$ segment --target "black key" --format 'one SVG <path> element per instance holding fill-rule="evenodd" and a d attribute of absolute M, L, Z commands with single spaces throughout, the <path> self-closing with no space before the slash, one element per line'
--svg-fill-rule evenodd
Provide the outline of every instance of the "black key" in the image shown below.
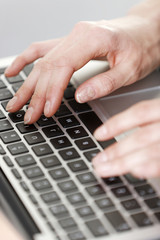
<path fill-rule="evenodd" d="M 41 134 L 42 133 L 36 132 L 34 133 L 28 134 L 24 136 L 24 137 L 27 142 L 27 143 L 31 145 L 40 143 L 45 142 L 45 140 Z"/>
<path fill-rule="evenodd" d="M 14 92 L 17 92 L 24 82 L 25 81 L 23 81 L 16 83 L 12 84 L 12 88 Z"/>
<path fill-rule="evenodd" d="M 71 87 L 73 86 L 71 82 L 69 82 L 67 86 L 68 87 L 66 88 Z"/>
<path fill-rule="evenodd" d="M 62 192 L 69 193 L 67 192 L 77 191 L 77 187 L 73 181 L 72 180 L 68 180 L 68 181 L 58 183 L 58 185 Z"/>
<path fill-rule="evenodd" d="M 1 133 L 1 138 L 4 143 L 9 143 L 16 142 L 21 140 L 17 133 L 14 131 L 11 131 L 7 132 Z"/>
<path fill-rule="evenodd" d="M 135 187 L 135 189 L 137 192 L 141 197 L 145 197 L 150 196 L 155 194 L 155 190 L 153 188 L 150 184 L 145 184 L 147 185 L 143 185 L 141 186 Z"/>
<path fill-rule="evenodd" d="M 104 141 L 100 141 L 98 142 L 100 146 L 104 149 L 116 142 L 115 139 L 109 139 L 111 140 Z"/>
<path fill-rule="evenodd" d="M 61 104 L 61 105 L 55 114 L 56 117 L 60 117 L 71 114 L 71 112 L 67 107 L 65 104 Z"/>
<path fill-rule="evenodd" d="M 109 209 L 114 207 L 114 205 L 110 198 L 103 198 L 101 199 L 95 200 L 96 203 L 99 208 L 105 211 Z"/>
<path fill-rule="evenodd" d="M 108 178 L 103 178 L 103 180 L 105 183 L 106 184 L 109 186 L 112 186 L 118 184 L 122 184 L 123 183 L 121 179 L 119 178 L 121 177 L 110 177 Z"/>
<path fill-rule="evenodd" d="M 64 98 L 68 100 L 69 99 L 70 99 L 74 98 L 75 90 L 75 88 L 73 87 L 68 87 L 70 88 L 66 88 L 64 92 Z"/>
<path fill-rule="evenodd" d="M 40 195 L 44 202 L 48 204 L 53 203 L 51 204 L 56 203 L 60 201 L 60 199 L 56 192 L 52 191 L 53 192 L 45 193 Z"/>
<path fill-rule="evenodd" d="M 42 145 L 37 145 L 33 147 L 32 148 L 32 149 L 37 156 L 42 156 L 50 154 L 54 153 L 53 152 L 49 145 L 47 144 L 40 144 Z"/>
<path fill-rule="evenodd" d="M 1 102 L 1 104 L 6 112 L 6 107 L 9 101 L 10 100 Z"/>
<path fill-rule="evenodd" d="M 0 74 L 3 74 L 5 71 L 6 67 L 0 67 Z"/>
<path fill-rule="evenodd" d="M 155 214 L 156 218 L 160 221 L 160 212 L 156 212 Z"/>
<path fill-rule="evenodd" d="M 59 220 L 59 224 L 60 224 L 62 228 L 67 229 L 67 230 L 71 228 L 72 229 L 77 227 L 77 225 L 73 218 L 71 217 L 68 218 Z"/>
<path fill-rule="evenodd" d="M 52 125 L 56 123 L 52 117 L 48 118 L 44 115 L 42 115 L 37 122 L 39 126 L 45 126 Z"/>
<path fill-rule="evenodd" d="M 97 197 L 98 195 L 98 198 L 101 194 L 102 195 L 106 194 L 101 185 L 99 184 L 96 185 L 87 187 L 86 189 L 90 196 Z"/>
<path fill-rule="evenodd" d="M 57 217 L 58 218 L 63 218 L 69 215 L 69 213 L 66 207 L 62 204 L 60 205 L 52 206 L 50 209 L 53 215 Z"/>
<path fill-rule="evenodd" d="M 154 224 L 152 222 L 146 214 L 147 213 L 142 212 L 140 213 L 139 213 L 131 215 L 131 216 L 136 223 L 139 227 L 143 227 L 148 226 Z"/>
<path fill-rule="evenodd" d="M 87 221 L 86 224 L 91 232 L 95 237 L 98 237 L 108 235 L 108 233 L 105 228 L 104 226 L 99 219 L 93 219 L 95 220 Z"/>
<path fill-rule="evenodd" d="M 59 117 L 59 121 L 64 128 L 67 128 L 75 126 L 80 125 L 79 121 L 72 115 L 71 116 L 60 118 Z"/>
<path fill-rule="evenodd" d="M 93 174 L 94 173 L 88 172 L 86 173 L 85 173 L 77 175 L 78 180 L 83 184 L 88 184 L 97 182 L 97 180 Z"/>
<path fill-rule="evenodd" d="M 76 161 L 74 161 L 70 163 L 68 163 L 68 165 L 73 172 L 76 172 L 88 170 L 88 168 L 84 161 L 80 160 Z"/>
<path fill-rule="evenodd" d="M 20 82 L 25 80 L 21 77 L 23 76 L 18 75 L 17 76 L 6 78 L 10 84 Z"/>
<path fill-rule="evenodd" d="M 13 167 L 14 166 L 9 156 L 4 156 L 3 159 L 5 162 L 9 167 Z"/>
<path fill-rule="evenodd" d="M 4 149 L 0 143 L 0 155 L 4 155 L 6 153 Z"/>
<path fill-rule="evenodd" d="M 146 205 L 147 204 L 149 208 L 154 209 L 160 209 L 160 198 L 158 197 L 154 197 L 156 198 L 153 198 L 145 200 Z"/>
<path fill-rule="evenodd" d="M 78 113 L 87 111 L 91 110 L 91 107 L 86 103 L 79 103 L 74 100 L 72 100 L 68 102 L 71 107 L 74 111 L 74 112 Z"/>
<path fill-rule="evenodd" d="M 24 155 L 23 155 L 15 158 L 16 161 L 20 167 L 25 167 L 30 166 L 36 164 L 36 162 L 33 157 L 32 155 L 28 154 Z"/>
<path fill-rule="evenodd" d="M 44 175 L 41 169 L 37 166 L 37 167 L 28 168 L 24 170 L 25 175 L 30 179 L 31 179 L 44 176 Z"/>
<path fill-rule="evenodd" d="M 0 120 L 6 118 L 3 112 L 2 111 L 1 109 L 0 111 Z"/>
<path fill-rule="evenodd" d="M 46 214 L 44 212 L 41 208 L 39 208 L 37 209 L 40 214 L 43 218 L 47 218 Z"/>
<path fill-rule="evenodd" d="M 85 138 L 81 139 L 75 141 L 76 145 L 78 146 L 80 150 L 85 150 L 97 147 L 96 145 L 91 138 L 87 137 L 89 138 Z"/>
<path fill-rule="evenodd" d="M 72 139 L 76 139 L 88 136 L 87 132 L 85 131 L 83 127 L 79 126 L 80 127 L 71 128 L 67 130 L 67 132 Z"/>
<path fill-rule="evenodd" d="M 91 207 L 89 206 L 85 206 L 81 207 L 76 209 L 76 210 L 79 215 L 80 215 L 80 217 L 84 218 L 89 216 L 93 216 L 95 214 Z"/>
<path fill-rule="evenodd" d="M 58 125 L 52 125 L 54 126 L 45 127 L 47 128 L 42 128 L 43 131 L 48 138 L 59 136 L 65 134 L 63 132 Z"/>
<path fill-rule="evenodd" d="M 140 179 L 135 177 L 130 174 L 126 174 L 125 177 L 129 183 L 134 185 L 144 183 L 147 181 L 144 179 Z"/>
<path fill-rule="evenodd" d="M 45 168 L 55 167 L 61 165 L 61 164 L 57 157 L 53 155 L 51 156 L 45 157 L 40 159 L 41 163 L 43 164 Z"/>
<path fill-rule="evenodd" d="M 33 124 L 31 125 L 24 125 L 24 123 L 20 123 L 16 124 L 16 126 L 18 129 L 22 134 L 27 133 L 33 132 L 38 130 L 37 129 Z"/>
<path fill-rule="evenodd" d="M 12 113 L 9 113 L 9 117 L 10 117 L 12 121 L 16 123 L 16 122 L 20 122 L 24 120 L 24 118 L 25 112 L 22 110 L 20 110 L 20 111 Z"/>
<path fill-rule="evenodd" d="M 52 178 L 56 180 L 57 180 L 69 177 L 69 175 L 65 169 L 63 168 L 57 168 L 55 169 L 54 169 L 50 171 L 49 172 Z"/>
<path fill-rule="evenodd" d="M 23 68 L 23 72 L 24 72 L 26 76 L 28 76 L 32 70 L 34 65 L 35 64 L 31 63 L 27 65 Z"/>
<path fill-rule="evenodd" d="M 88 151 L 83 153 L 85 157 L 86 157 L 88 161 L 90 161 L 96 156 L 99 151 L 100 153 L 100 150 L 99 149 L 95 149 L 95 150 Z"/>
<path fill-rule="evenodd" d="M 0 132 L 11 130 L 13 129 L 12 125 L 10 123 L 7 119 L 3 119 L 5 120 L 1 120 L 0 123 Z"/>
<path fill-rule="evenodd" d="M 117 211 L 113 211 L 115 212 L 111 212 L 105 213 L 105 216 L 109 221 L 115 229 L 115 230 L 119 232 L 124 231 L 126 231 L 130 229 L 129 225 L 128 224 L 124 219 L 121 214 Z"/>
<path fill-rule="evenodd" d="M 22 182 L 20 182 L 21 187 L 25 190 L 23 191 L 29 192 L 30 192 L 30 191 L 27 185 L 23 180 Z"/>
<path fill-rule="evenodd" d="M 29 197 L 32 202 L 34 205 L 38 205 L 38 202 L 34 195 L 30 194 Z"/>
<path fill-rule="evenodd" d="M 13 97 L 12 93 L 7 89 L 0 89 L 0 101 L 9 99 Z"/>
<path fill-rule="evenodd" d="M 142 208 L 141 207 L 137 201 L 136 199 L 129 199 L 131 200 L 122 201 L 121 203 L 126 210 L 129 211 L 134 210 Z"/>
<path fill-rule="evenodd" d="M 21 176 L 17 169 L 13 169 L 11 170 L 13 174 L 16 178 L 20 180 L 21 178 Z"/>
<path fill-rule="evenodd" d="M 51 184 L 50 183 L 47 179 L 44 179 L 40 180 L 32 182 L 32 184 L 37 191 L 47 190 L 52 188 Z"/>
<path fill-rule="evenodd" d="M 131 195 L 131 193 L 127 187 L 125 186 L 121 186 L 123 187 L 119 187 L 111 189 L 115 196 L 118 198 L 126 197 Z"/>
<path fill-rule="evenodd" d="M 7 147 L 12 155 L 22 154 L 23 153 L 27 153 L 28 151 L 28 150 L 24 144 L 23 142 L 20 142 L 12 144 Z"/>
<path fill-rule="evenodd" d="M 81 231 L 75 231 L 77 232 L 73 232 L 68 234 L 68 238 L 71 240 L 86 240 L 85 236 L 84 235 Z"/>
<path fill-rule="evenodd" d="M 6 86 L 2 80 L 0 78 L 0 89 L 6 88 Z"/>
<path fill-rule="evenodd" d="M 64 160 L 72 160 L 80 157 L 80 156 L 77 151 L 73 148 L 69 148 L 69 149 L 59 151 L 59 153 Z"/>
<path fill-rule="evenodd" d="M 72 146 L 71 142 L 69 141 L 67 137 L 63 136 L 62 137 L 51 139 L 51 142 L 53 146 L 57 149 L 65 148 L 71 146 Z"/>
<path fill-rule="evenodd" d="M 86 200 L 82 194 L 80 193 L 73 193 L 75 194 L 68 195 L 67 198 L 71 204 L 75 205 L 82 204 L 86 202 Z"/>

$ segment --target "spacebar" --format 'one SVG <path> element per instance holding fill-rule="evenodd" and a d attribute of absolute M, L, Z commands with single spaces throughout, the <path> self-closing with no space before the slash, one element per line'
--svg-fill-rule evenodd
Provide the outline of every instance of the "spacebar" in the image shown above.
<path fill-rule="evenodd" d="M 91 133 L 92 134 L 93 134 L 97 127 L 98 128 L 102 123 L 102 122 L 99 118 L 95 113 L 96 112 L 91 111 L 90 112 L 86 112 L 78 115 L 81 120 L 87 128 Z M 110 140 L 99 142 L 99 143 L 103 149 L 107 147 L 117 141 L 114 140 L 116 139 L 110 139 Z"/>

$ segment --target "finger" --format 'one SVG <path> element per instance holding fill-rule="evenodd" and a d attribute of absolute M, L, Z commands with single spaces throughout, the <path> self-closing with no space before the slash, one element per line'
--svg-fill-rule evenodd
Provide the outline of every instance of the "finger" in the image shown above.
<path fill-rule="evenodd" d="M 44 56 L 48 51 L 57 45 L 62 39 L 53 39 L 55 40 L 50 40 L 42 42 L 37 42 L 33 43 L 23 52 L 13 61 L 12 65 L 8 67 L 5 71 L 5 75 L 8 77 L 17 75 L 24 67 L 26 65 L 34 61 L 39 58 Z"/>
<path fill-rule="evenodd" d="M 23 105 L 27 103 L 27 102 L 31 97 L 33 93 L 37 82 L 40 74 L 39 70 L 38 70 L 36 65 L 35 65 L 32 71 L 29 75 L 27 79 L 25 80 L 23 84 L 15 94 L 13 98 L 9 101 L 6 107 L 6 110 L 10 112 L 14 112 L 17 111 L 23 107 Z"/>
<path fill-rule="evenodd" d="M 93 160 L 93 165 L 95 169 L 96 173 L 102 177 L 108 177 L 126 174 L 127 173 L 133 173 L 134 175 L 138 175 L 139 173 L 139 177 L 156 177 L 160 175 L 160 141 L 159 141 L 149 146 L 151 147 L 146 147 L 139 150 L 135 152 L 132 152 L 122 157 L 118 158 L 117 158 L 113 161 L 107 161 L 99 164 L 94 165 L 94 161 Z"/>
<path fill-rule="evenodd" d="M 157 99 L 149 100 L 138 103 L 134 105 L 128 109 L 114 116 L 107 121 L 95 131 L 94 135 L 97 140 L 105 140 L 109 138 L 111 138 L 135 127 L 158 121 L 160 120 L 160 100 L 159 98 Z"/>
<path fill-rule="evenodd" d="M 113 159 L 119 158 L 131 153 L 139 150 L 143 148 L 148 146 L 148 147 L 153 144 L 160 140 L 160 130 L 159 132 L 160 126 L 160 122 L 158 122 L 144 126 L 136 131 L 131 135 L 126 137 L 118 142 L 115 143 L 110 146 L 103 151 L 96 155 L 96 156 L 93 161 L 94 161 L 94 165 L 98 165 L 101 162 L 115 160 Z"/>

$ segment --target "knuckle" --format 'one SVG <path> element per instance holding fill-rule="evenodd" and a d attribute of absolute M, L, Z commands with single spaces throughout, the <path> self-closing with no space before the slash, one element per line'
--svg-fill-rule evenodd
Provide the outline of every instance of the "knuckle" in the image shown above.
<path fill-rule="evenodd" d="M 73 30 L 80 31 L 80 32 L 89 27 L 90 25 L 90 23 L 86 21 L 80 21 L 76 23 L 73 29 Z"/>
<path fill-rule="evenodd" d="M 29 51 L 33 52 L 31 53 L 37 56 L 39 56 L 40 48 L 40 43 L 38 42 L 33 42 L 29 47 L 29 49 L 28 47 Z"/>
<path fill-rule="evenodd" d="M 101 81 L 102 88 L 104 93 L 107 94 L 113 92 L 115 89 L 116 84 L 114 83 L 116 83 L 116 79 L 107 72 L 106 73 L 105 72 Z"/>
<path fill-rule="evenodd" d="M 37 90 L 36 90 L 33 95 L 32 98 L 31 103 L 32 101 L 32 105 L 34 105 L 34 102 L 37 106 L 37 102 L 39 102 L 43 103 L 45 101 L 45 97 L 43 93 Z"/>

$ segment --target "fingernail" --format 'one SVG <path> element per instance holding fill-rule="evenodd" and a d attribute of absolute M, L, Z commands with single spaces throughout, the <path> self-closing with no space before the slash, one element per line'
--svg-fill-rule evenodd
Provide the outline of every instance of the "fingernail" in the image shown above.
<path fill-rule="evenodd" d="M 46 101 L 44 109 L 44 115 L 47 116 L 48 116 L 48 115 L 50 111 L 50 104 L 51 106 L 50 101 Z"/>
<path fill-rule="evenodd" d="M 106 125 L 103 125 L 99 127 L 99 128 L 95 130 L 94 135 L 95 138 L 98 139 L 104 138 L 104 135 L 105 137 L 108 133 Z"/>
<path fill-rule="evenodd" d="M 98 166 L 100 163 L 104 163 L 108 161 L 108 158 L 106 152 L 104 155 L 104 152 L 100 152 L 102 153 L 98 153 L 93 159 L 92 162 L 94 166 Z"/>
<path fill-rule="evenodd" d="M 92 87 L 89 87 L 85 88 L 79 92 L 78 91 L 76 98 L 77 96 L 77 100 L 79 103 L 83 103 L 89 101 L 93 99 L 95 95 L 95 91 Z"/>
<path fill-rule="evenodd" d="M 29 107 L 24 117 L 24 124 L 28 124 L 30 121 L 32 117 L 33 111 L 33 107 Z"/>
<path fill-rule="evenodd" d="M 4 74 L 7 75 L 9 73 L 10 69 L 10 67 L 8 67 L 7 69 L 6 67 Z"/>
<path fill-rule="evenodd" d="M 18 98 L 16 97 L 18 96 L 14 96 L 8 103 L 6 107 L 7 112 L 8 111 L 12 109 L 14 104 L 15 104 Z"/>

